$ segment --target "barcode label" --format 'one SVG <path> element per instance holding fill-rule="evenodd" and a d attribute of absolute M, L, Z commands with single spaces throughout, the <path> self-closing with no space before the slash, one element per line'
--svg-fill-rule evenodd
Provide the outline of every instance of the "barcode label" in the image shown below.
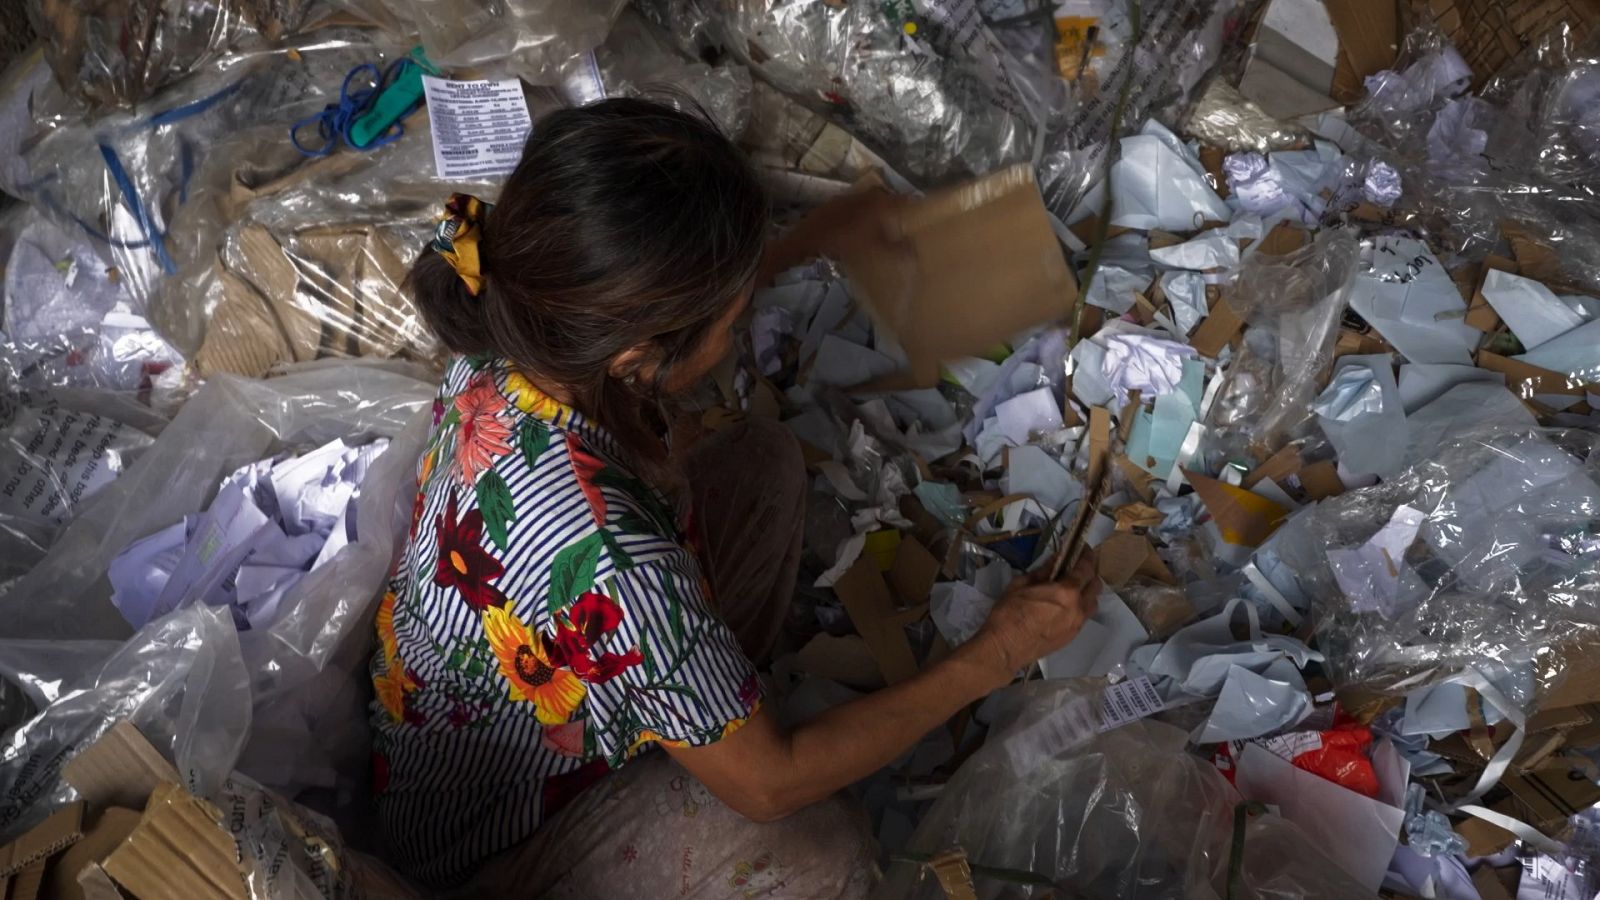
<path fill-rule="evenodd" d="M 1100 731 L 1106 731 L 1162 710 L 1165 705 L 1147 676 L 1139 676 L 1108 687 L 1103 696 L 1100 717 Z"/>
<path fill-rule="evenodd" d="M 1103 694 L 1097 716 L 1089 698 L 1079 697 L 1045 716 L 1034 724 L 1007 739 L 1007 752 L 1015 769 L 1024 775 L 1046 760 L 1081 745 L 1096 735 L 1160 711 L 1165 705 L 1148 678 L 1141 676 L 1108 687 Z"/>

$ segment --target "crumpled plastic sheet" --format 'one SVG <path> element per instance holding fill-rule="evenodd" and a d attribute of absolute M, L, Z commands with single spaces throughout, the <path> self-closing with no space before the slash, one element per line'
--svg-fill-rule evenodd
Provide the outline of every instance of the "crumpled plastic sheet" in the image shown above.
<path fill-rule="evenodd" d="M 337 813 L 362 806 L 368 746 L 365 675 L 373 610 L 410 519 L 416 459 L 426 435 L 435 387 L 430 374 L 392 364 L 312 364 L 264 383 L 219 375 L 198 392 L 141 458 L 64 529 L 46 557 L 0 601 L 8 625 L 0 646 L 0 661 L 50 642 L 56 650 L 122 641 L 103 671 L 57 699 L 13 737 L 0 760 L 0 784 L 12 813 L 0 817 L 0 829 L 42 798 L 63 799 L 52 779 L 65 751 L 84 745 L 124 715 L 175 756 L 195 792 L 209 797 L 232 768 L 292 797 L 312 791 Z M 203 509 L 223 474 L 289 446 L 314 446 L 339 437 L 355 440 L 382 435 L 393 442 L 367 473 L 356 511 L 362 534 L 287 593 L 276 622 L 236 634 L 230 611 L 184 601 L 177 610 L 133 633 L 112 604 L 104 574 L 110 561 L 128 542 Z M 195 709 L 174 702 L 178 691 L 222 698 Z"/>
<path fill-rule="evenodd" d="M 1245 263 L 1227 300 L 1248 324 L 1241 351 L 1225 369 L 1224 380 L 1206 422 L 1211 432 L 1207 452 L 1220 451 L 1223 458 L 1266 457 L 1287 441 L 1303 434 L 1311 418 L 1318 382 L 1332 356 L 1359 253 L 1358 241 L 1344 231 L 1325 229 L 1307 246 L 1282 257 L 1254 254 Z"/>
<path fill-rule="evenodd" d="M 1540 697 L 1561 683 L 1569 664 L 1600 638 L 1600 525 L 1600 474 L 1595 453 L 1600 441 L 1593 433 L 1572 430 L 1489 428 L 1462 430 L 1430 456 L 1390 480 L 1326 500 L 1291 517 L 1274 538 L 1282 559 L 1312 603 L 1317 633 L 1334 683 L 1397 695 L 1462 674 L 1470 666 L 1486 674 L 1502 672 L 1536 685 Z"/>
<path fill-rule="evenodd" d="M 1242 95 L 1226 78 L 1218 77 L 1211 80 L 1195 103 L 1183 131 L 1205 144 L 1237 152 L 1251 151 L 1262 154 L 1275 150 L 1287 150 L 1309 143 L 1309 135 L 1301 128 L 1273 117 Z"/>
<path fill-rule="evenodd" d="M 22 576 L 43 557 L 58 531 L 95 493 L 111 483 L 155 441 L 152 436 L 164 423 L 160 416 L 122 397 L 65 392 L 0 394 L 0 598 L 12 580 Z"/>
<path fill-rule="evenodd" d="M 1170 725 L 1146 719 L 1121 726 L 1039 761 L 1025 774 L 1019 774 L 1008 741 L 1020 731 L 1086 695 L 1098 702 L 1097 680 L 1031 682 L 1006 690 L 988 740 L 955 774 L 921 822 L 906 849 L 929 856 L 959 845 L 971 864 L 1029 871 L 1048 877 L 1062 894 L 1093 900 L 1133 897 L 1178 900 L 1221 900 L 1223 896 L 1306 900 L 1362 896 L 1362 891 L 1293 824 L 1273 814 L 1250 816 L 1245 827 L 1240 893 L 1229 894 L 1228 878 L 1235 812 L 1242 800 L 1220 772 L 1207 762 L 1186 752 L 1187 733 Z M 939 900 L 945 896 L 932 876 L 922 874 L 916 864 L 896 861 L 876 897 L 885 900 Z M 973 880 L 981 898 L 1018 897 L 1027 889 L 979 876 Z"/>
<path fill-rule="evenodd" d="M 564 67 L 562 81 L 569 101 L 579 105 L 611 96 L 639 96 L 684 106 L 697 107 L 705 112 L 724 134 L 737 141 L 750 122 L 752 81 L 748 68 L 728 59 L 715 66 L 683 56 L 654 25 L 632 10 L 625 10 L 603 44 L 590 54 L 577 55 Z"/>
<path fill-rule="evenodd" d="M 1542 276 L 1592 290 L 1600 288 L 1600 154 L 1600 46 L 1577 47 L 1570 26 L 1555 27 L 1482 86 L 1475 95 L 1468 92 L 1472 73 L 1436 27 L 1426 24 L 1409 35 L 1394 69 L 1368 78 L 1369 95 L 1350 112 L 1351 124 L 1387 150 L 1407 187 L 1401 208 L 1421 219 L 1442 258 L 1480 259 L 1488 253 L 1506 253 L 1506 240 L 1529 239 L 1552 251 L 1551 271 Z"/>
<path fill-rule="evenodd" d="M 713 2 L 709 0 L 644 0 L 638 10 L 667 31 L 684 51 L 698 59 L 706 48 L 720 47 L 779 90 L 835 121 L 877 151 L 901 175 L 923 186 L 991 172 L 1011 163 L 1032 159 L 1044 109 L 1063 109 L 1064 86 L 1054 74 L 1037 72 L 1018 62 L 981 19 L 975 6 L 963 0 L 940 0 L 917 6 L 908 2 L 831 4 L 825 0 Z"/>
<path fill-rule="evenodd" d="M 556 84 L 561 66 L 571 58 L 602 44 L 627 0 L 337 0 L 341 4 L 399 34 L 418 34 L 430 61 L 445 69 L 513 64 L 534 84 Z"/>
<path fill-rule="evenodd" d="M 1171 124 L 1181 120 L 1194 90 L 1225 56 L 1231 34 L 1235 39 L 1247 31 L 1244 20 L 1256 5 L 1228 0 L 1173 0 L 1138 5 L 1121 0 L 1107 5 L 1099 20 L 1099 39 L 1106 49 L 1104 56 L 1090 56 L 1087 67 L 1074 82 L 1076 105 L 1051 118 L 1037 167 L 1047 209 L 1064 220 L 1103 175 L 1106 152 L 1116 152 L 1111 143 L 1152 117 Z M 1121 133 L 1113 134 L 1112 122 L 1120 112 Z"/>
<path fill-rule="evenodd" d="M 217 252 L 216 238 L 229 220 L 236 176 L 247 186 L 287 175 L 308 163 L 287 139 L 289 124 L 316 113 L 336 98 L 345 75 L 360 63 L 384 63 L 409 49 L 399 39 L 363 29 L 335 28 L 296 38 L 298 60 L 284 53 L 235 55 L 217 60 L 202 73 L 151 99 L 138 113 L 114 113 L 49 130 L 23 155 L 28 181 L 18 187 L 22 197 L 66 228 L 90 239 L 131 297 L 132 314 L 147 316 L 180 351 L 192 353 L 198 336 L 165 320 L 155 298 L 176 281 L 212 267 Z M 175 306 L 195 293 L 189 285 L 171 287 Z"/>
<path fill-rule="evenodd" d="M 198 71 L 234 45 L 266 45 L 302 26 L 312 0 L 28 0 L 27 10 L 60 85 L 86 101 L 99 106 L 130 107 Z"/>

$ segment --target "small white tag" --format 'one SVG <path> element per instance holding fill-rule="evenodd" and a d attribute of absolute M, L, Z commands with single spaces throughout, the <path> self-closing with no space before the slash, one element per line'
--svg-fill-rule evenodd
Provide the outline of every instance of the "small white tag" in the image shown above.
<path fill-rule="evenodd" d="M 1154 714 L 1166 706 L 1147 676 L 1139 676 L 1118 683 L 1107 688 L 1103 696 L 1100 717 L 1100 731 L 1107 731 L 1127 723 Z"/>
<path fill-rule="evenodd" d="M 1077 697 L 1007 740 L 1007 751 L 1014 768 L 1025 775 L 1042 762 L 1086 742 L 1096 734 L 1111 730 L 1164 709 L 1164 703 L 1147 677 L 1140 676 L 1106 688 L 1097 716 L 1088 698 Z"/>
<path fill-rule="evenodd" d="M 525 141 L 532 125 L 520 79 L 455 81 L 423 75 L 437 173 L 441 179 L 471 179 L 507 173 L 514 169 L 521 157 Z"/>

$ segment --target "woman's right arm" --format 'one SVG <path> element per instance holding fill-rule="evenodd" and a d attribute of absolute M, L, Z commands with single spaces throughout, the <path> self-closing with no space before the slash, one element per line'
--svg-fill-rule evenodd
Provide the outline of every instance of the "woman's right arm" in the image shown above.
<path fill-rule="evenodd" d="M 773 821 L 821 800 L 892 762 L 963 708 L 1010 682 L 1017 671 L 1070 642 L 1095 610 L 1099 584 L 1091 557 L 1087 554 L 1065 581 L 1018 580 L 995 606 L 982 630 L 944 659 L 907 680 L 832 709 L 786 733 L 769 707 L 761 709 L 745 726 L 719 742 L 699 748 L 667 747 L 668 753 L 729 806 L 754 821 Z"/>

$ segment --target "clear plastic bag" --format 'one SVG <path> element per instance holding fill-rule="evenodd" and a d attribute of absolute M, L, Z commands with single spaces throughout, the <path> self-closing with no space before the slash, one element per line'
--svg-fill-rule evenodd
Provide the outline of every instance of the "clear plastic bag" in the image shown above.
<path fill-rule="evenodd" d="M 1185 124 L 1184 132 L 1205 144 L 1223 148 L 1231 152 L 1253 151 L 1263 153 L 1279 150 L 1296 149 L 1310 144 L 1310 136 L 1302 129 L 1273 117 L 1249 100 L 1223 78 L 1212 80 L 1195 104 Z"/>
<path fill-rule="evenodd" d="M 727 137 L 737 140 L 744 132 L 751 118 L 751 76 L 747 68 L 729 59 L 715 66 L 685 57 L 648 21 L 629 9 L 620 17 L 603 45 L 568 62 L 562 79 L 569 101 L 579 105 L 608 96 L 641 96 L 673 104 L 685 97 L 709 115 Z"/>
<path fill-rule="evenodd" d="M 316 446 L 341 436 L 355 442 L 379 435 L 393 441 L 367 472 L 356 507 L 360 536 L 302 579 L 284 596 L 276 620 L 233 637 L 229 611 L 219 610 L 242 657 L 247 695 L 241 707 L 250 741 L 234 751 L 242 772 L 292 797 L 306 788 L 324 788 L 347 804 L 364 794 L 367 748 L 363 678 L 368 660 L 372 611 L 409 522 L 416 459 L 429 424 L 428 412 L 435 388 L 431 382 L 375 364 L 319 365 L 262 383 L 221 376 L 210 381 L 182 410 L 142 458 L 64 529 L 47 556 L 0 603 L 8 621 L 6 639 L 102 640 L 127 638 L 130 628 L 111 602 L 105 574 L 110 560 L 131 542 L 206 507 L 222 475 L 288 447 Z M 135 655 L 165 623 L 190 616 L 188 606 L 143 628 L 121 652 Z M 121 694 L 115 690 L 97 695 L 101 717 L 114 718 Z"/>
<path fill-rule="evenodd" d="M 1283 257 L 1252 254 L 1241 269 L 1233 288 L 1225 294 L 1230 305 L 1248 324 L 1241 350 L 1225 370 L 1224 380 L 1207 420 L 1210 436 L 1206 451 L 1224 459 L 1265 458 L 1290 440 L 1303 435 L 1312 417 L 1311 405 L 1333 353 L 1359 254 L 1356 238 L 1341 230 L 1325 229 L 1307 246 Z"/>
<path fill-rule="evenodd" d="M 1271 813 L 1248 817 L 1243 839 L 1240 895 L 1228 891 L 1235 816 L 1244 801 L 1210 763 L 1185 752 L 1185 731 L 1150 719 L 1130 723 L 1090 738 L 1079 746 L 1034 762 L 1031 770 L 1019 775 L 1013 741 L 1031 725 L 1086 697 L 1098 701 L 1098 680 L 1032 682 L 1011 689 L 999 699 L 1004 706 L 984 746 L 961 766 L 923 818 L 907 848 L 912 853 L 930 855 L 959 846 L 973 865 L 1032 872 L 1049 878 L 1056 893 L 1093 900 L 1129 897 L 1182 900 L 1233 898 L 1349 898 L 1363 895 L 1362 889 L 1316 849 L 1296 826 Z M 879 900 L 940 900 L 945 894 L 916 864 L 896 861 L 875 897 Z M 982 900 L 1046 896 L 1050 892 L 979 875 L 973 881 Z"/>
<path fill-rule="evenodd" d="M 1034 72 L 1017 61 L 983 21 L 974 5 L 957 1 L 832 4 L 823 0 L 710 2 L 706 0 L 647 0 L 637 8 L 662 27 L 692 56 L 720 46 L 768 83 L 833 120 L 877 151 L 903 176 L 924 185 L 983 174 L 1031 157 L 1047 97 L 1054 99 L 1061 86 L 1053 74 Z"/>
<path fill-rule="evenodd" d="M 24 153 L 30 181 L 20 187 L 23 198 L 75 233 L 87 237 L 104 258 L 131 299 L 131 313 L 146 316 L 182 352 L 193 353 L 198 335 L 174 327 L 155 299 L 170 288 L 175 306 L 195 292 L 190 282 L 214 266 L 218 236 L 228 222 L 235 169 L 245 168 L 258 178 L 283 177 L 309 163 L 288 140 L 289 126 L 336 100 L 345 75 L 361 63 L 382 63 L 409 49 L 386 36 L 358 29 L 325 29 L 295 40 L 295 52 L 245 53 L 218 59 L 201 74 L 162 94 L 140 113 L 118 113 L 57 128 Z"/>
<path fill-rule="evenodd" d="M 47 48 L 49 61 L 61 86 L 97 106 L 130 107 L 198 71 L 235 44 L 265 44 L 300 28 L 312 0 L 27 0 L 31 22 Z"/>
<path fill-rule="evenodd" d="M 24 574 L 43 557 L 61 527 L 100 490 L 111 483 L 154 442 L 153 436 L 115 417 L 119 411 L 101 415 L 76 407 L 73 397 L 48 394 L 0 395 L 0 597 L 10 581 Z M 145 420 L 158 417 L 134 411 L 127 417 Z"/>
<path fill-rule="evenodd" d="M 555 83 L 560 66 L 573 56 L 592 49 L 604 41 L 626 0 L 358 0 L 345 3 L 358 8 L 382 5 L 404 25 L 419 34 L 427 56 L 436 65 L 446 68 L 473 67 L 514 57 L 520 70 L 535 83 Z"/>
<path fill-rule="evenodd" d="M 1504 672 L 1537 687 L 1540 697 L 1559 686 L 1569 666 L 1600 638 L 1600 458 L 1595 455 L 1600 438 L 1583 431 L 1487 428 L 1459 430 L 1428 457 L 1391 480 L 1329 499 L 1292 517 L 1275 538 L 1281 557 L 1313 604 L 1319 641 L 1335 684 L 1395 695 L 1460 675 L 1469 667 L 1488 673 Z"/>

